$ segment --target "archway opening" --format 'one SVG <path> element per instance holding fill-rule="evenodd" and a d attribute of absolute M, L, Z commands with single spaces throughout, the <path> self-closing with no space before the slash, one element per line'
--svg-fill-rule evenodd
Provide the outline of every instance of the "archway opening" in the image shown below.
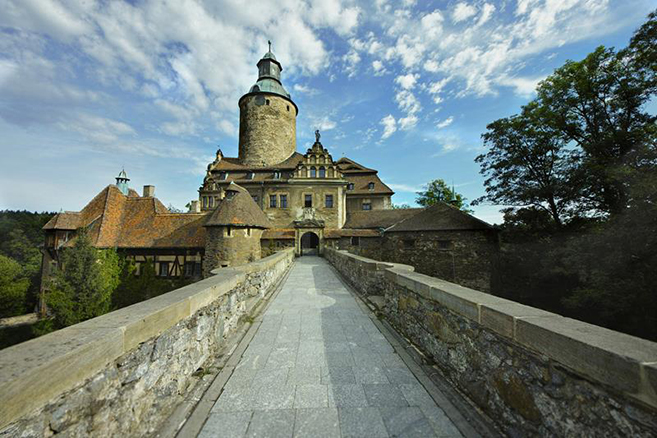
<path fill-rule="evenodd" d="M 313 232 L 307 232 L 301 236 L 301 255 L 317 255 L 319 247 L 319 239 L 318 235 Z"/>

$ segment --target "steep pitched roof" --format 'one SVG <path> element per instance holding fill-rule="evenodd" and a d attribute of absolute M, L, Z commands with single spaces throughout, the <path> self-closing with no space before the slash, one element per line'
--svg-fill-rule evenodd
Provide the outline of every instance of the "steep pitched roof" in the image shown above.
<path fill-rule="evenodd" d="M 418 213 L 423 209 L 416 208 L 412 209 L 401 209 L 381 210 L 359 211 L 349 212 L 343 228 L 360 229 L 368 229 L 388 228 L 405 219 Z"/>
<path fill-rule="evenodd" d="M 275 170 L 285 170 L 287 169 L 292 170 L 296 168 L 298 163 L 303 160 L 303 155 L 297 152 L 295 152 L 288 158 L 282 162 L 274 165 L 273 166 L 263 167 L 248 166 L 242 165 L 237 157 L 223 157 L 219 163 L 212 169 L 213 172 L 222 171 L 227 171 L 236 170 L 244 172 L 250 171 L 259 172 L 266 170 L 272 171 Z"/>
<path fill-rule="evenodd" d="M 441 202 L 424 209 L 396 224 L 387 229 L 386 232 L 410 231 L 427 231 L 450 230 L 483 230 L 494 229 L 494 227 L 487 223 L 446 203 Z"/>
<path fill-rule="evenodd" d="M 265 228 L 271 228 L 271 224 L 268 218 L 245 189 L 232 182 L 226 191 L 234 190 L 234 196 L 224 198 L 219 205 L 210 215 L 205 225 L 206 227 L 213 226 L 236 226 Z"/>
<path fill-rule="evenodd" d="M 368 168 L 346 157 L 341 157 L 337 162 L 339 169 L 343 172 L 351 173 L 358 172 L 376 172 L 375 169 Z"/>
<path fill-rule="evenodd" d="M 378 195 L 384 194 L 393 195 L 394 193 L 389 187 L 380 180 L 376 172 L 371 173 L 359 174 L 344 173 L 344 178 L 350 183 L 354 183 L 354 190 L 347 190 L 347 195 L 369 195 L 367 194 Z M 369 187 L 370 182 L 374 184 L 372 191 Z"/>
<path fill-rule="evenodd" d="M 48 230 L 52 229 L 59 230 L 75 230 L 79 228 L 80 218 L 80 212 L 60 212 L 51 218 L 41 229 Z"/>

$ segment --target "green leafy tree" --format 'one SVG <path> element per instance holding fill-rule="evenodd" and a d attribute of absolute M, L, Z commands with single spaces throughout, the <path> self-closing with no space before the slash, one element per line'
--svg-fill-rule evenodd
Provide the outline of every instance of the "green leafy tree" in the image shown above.
<path fill-rule="evenodd" d="M 392 204 L 392 209 L 408 209 L 413 208 L 408 204 L 405 203 L 401 204 Z"/>
<path fill-rule="evenodd" d="M 122 264 L 121 282 L 112 295 L 112 308 L 116 309 L 128 306 L 160 295 L 183 286 L 190 283 L 191 280 L 180 278 L 161 278 L 156 275 L 155 266 L 151 260 L 141 263 L 138 276 L 135 263 L 131 260 L 125 260 Z"/>
<path fill-rule="evenodd" d="M 6 256 L 0 255 L 0 318 L 14 316 L 23 314 L 25 311 L 26 294 L 30 283 L 28 278 L 24 277 L 23 269 L 16 261 Z"/>
<path fill-rule="evenodd" d="M 78 233 L 74 246 L 63 251 L 60 260 L 62 269 L 56 273 L 45 296 L 46 305 L 53 316 L 53 328 L 62 328 L 106 313 L 110 310 L 112 294 L 119 284 L 120 280 L 121 265 L 119 256 L 114 249 L 99 250 L 93 247 L 90 239 L 82 228 Z"/>
<path fill-rule="evenodd" d="M 561 228 L 565 217 L 574 209 L 574 200 L 577 194 L 573 189 L 571 174 L 573 165 L 573 160 L 566 146 L 567 142 L 562 134 L 544 123 L 544 111 L 534 102 L 524 107 L 520 115 L 500 119 L 488 125 L 486 133 L 482 135 L 485 144 L 489 149 L 487 153 L 478 156 L 475 160 L 481 167 L 481 173 L 488 177 L 485 181 L 486 194 L 473 203 L 488 202 L 500 205 L 510 205 L 527 210 L 543 210 L 547 212 L 556 226 Z"/>
<path fill-rule="evenodd" d="M 441 179 L 436 179 L 425 185 L 423 191 L 416 192 L 417 196 L 416 201 L 420 206 L 427 207 L 440 202 L 450 203 L 463 211 L 470 213 L 472 212 L 466 203 L 465 204 L 466 198 L 452 189 Z"/>

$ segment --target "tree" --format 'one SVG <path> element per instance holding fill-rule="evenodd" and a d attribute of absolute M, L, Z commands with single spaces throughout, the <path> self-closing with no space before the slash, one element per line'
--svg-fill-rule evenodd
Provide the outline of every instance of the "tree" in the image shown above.
<path fill-rule="evenodd" d="M 0 318 L 14 316 L 23 314 L 25 310 L 25 306 L 26 294 L 30 283 L 29 279 L 24 277 L 23 271 L 20 265 L 14 260 L 6 256 L 0 255 Z"/>
<path fill-rule="evenodd" d="M 119 256 L 114 249 L 99 250 L 93 247 L 90 239 L 84 229 L 80 229 L 73 247 L 64 249 L 60 258 L 61 270 L 56 273 L 45 296 L 46 305 L 53 316 L 54 328 L 62 328 L 108 312 L 111 304 L 111 295 L 119 284 L 121 268 Z"/>
<path fill-rule="evenodd" d="M 417 194 L 416 202 L 423 207 L 427 207 L 440 202 L 450 203 L 452 204 L 461 210 L 469 213 L 472 212 L 465 203 L 466 199 L 460 194 L 448 187 L 444 180 L 440 179 L 436 179 L 425 185 L 423 191 L 416 192 Z"/>
<path fill-rule="evenodd" d="M 485 181 L 486 195 L 475 200 L 474 204 L 486 201 L 497 204 L 533 209 L 544 210 L 550 215 L 557 227 L 561 227 L 564 221 L 564 216 L 573 210 L 573 202 L 576 195 L 571 181 L 572 159 L 563 135 L 543 123 L 544 111 L 534 102 L 524 107 L 520 115 L 500 119 L 486 126 L 488 131 L 482 135 L 485 144 L 489 149 L 488 153 L 477 156 L 475 160 L 481 167 L 481 173 L 487 177 Z"/>
<path fill-rule="evenodd" d="M 401 204 L 392 204 L 392 209 L 410 209 L 411 207 L 411 206 L 405 203 Z"/>
<path fill-rule="evenodd" d="M 149 299 L 190 283 L 191 281 L 183 278 L 167 279 L 157 277 L 154 263 L 150 260 L 140 264 L 139 275 L 136 275 L 136 264 L 131 260 L 124 260 L 122 264 L 121 282 L 112 295 L 112 308 L 116 309 Z"/>

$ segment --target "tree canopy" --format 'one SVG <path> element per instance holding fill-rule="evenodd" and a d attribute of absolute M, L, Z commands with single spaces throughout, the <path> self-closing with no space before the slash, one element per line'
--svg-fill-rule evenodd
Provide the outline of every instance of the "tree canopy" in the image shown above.
<path fill-rule="evenodd" d="M 467 212 L 471 212 L 466 203 L 465 204 L 466 199 L 461 195 L 447 185 L 443 179 L 437 179 L 430 182 L 424 186 L 424 190 L 417 192 L 416 202 L 423 207 L 427 207 L 440 202 L 450 203 L 460 209 Z"/>

